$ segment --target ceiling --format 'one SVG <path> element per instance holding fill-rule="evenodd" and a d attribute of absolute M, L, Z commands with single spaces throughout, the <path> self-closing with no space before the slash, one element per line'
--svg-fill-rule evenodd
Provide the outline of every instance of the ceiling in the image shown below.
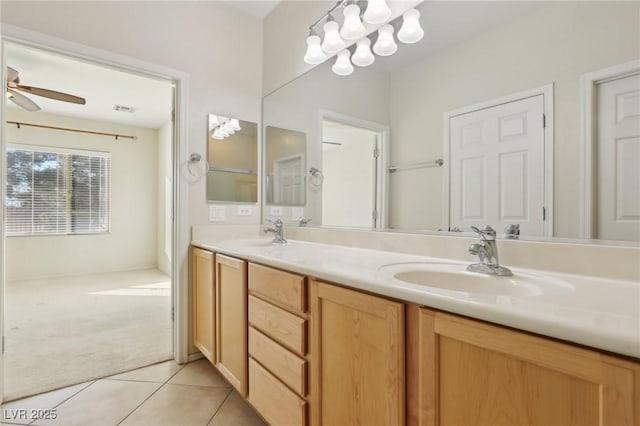
<path fill-rule="evenodd" d="M 264 0 L 260 1 L 250 0 L 229 0 L 227 1 L 222 1 L 222 3 L 226 4 L 241 10 L 247 14 L 260 19 L 264 19 L 282 0 Z"/>
<path fill-rule="evenodd" d="M 172 102 L 172 83 L 165 80 L 159 80 L 128 73 L 13 43 L 7 43 L 5 50 L 7 59 L 6 64 L 19 72 L 21 84 L 31 86 L 45 88 L 86 98 L 86 106 L 57 101 L 42 97 L 27 94 L 27 96 L 38 104 L 43 112 L 149 128 L 159 128 L 171 118 Z M 134 113 L 114 111 L 115 104 L 136 108 Z M 10 101 L 6 101 L 9 108 L 20 108 Z M 39 113 L 33 111 L 34 118 Z"/>

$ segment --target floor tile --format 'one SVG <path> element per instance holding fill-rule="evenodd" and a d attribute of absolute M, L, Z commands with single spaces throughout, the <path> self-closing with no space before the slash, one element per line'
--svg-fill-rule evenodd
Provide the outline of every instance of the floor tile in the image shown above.
<path fill-rule="evenodd" d="M 133 381 L 156 382 L 163 383 L 168 380 L 184 367 L 171 360 L 127 372 L 109 377 L 107 378 L 111 380 L 128 380 Z"/>
<path fill-rule="evenodd" d="M 35 422 L 36 425 L 90 426 L 114 426 L 121 421 L 162 385 L 162 384 L 146 382 L 135 382 L 111 380 L 99 380 L 57 407 L 57 418 L 53 420 Z"/>
<path fill-rule="evenodd" d="M 213 366 L 209 361 L 205 359 L 200 360 L 189 363 L 169 381 L 169 383 L 176 384 L 195 385 L 204 386 L 225 387 L 230 388 L 229 384 L 217 370 Z"/>
<path fill-rule="evenodd" d="M 209 424 L 208 426 L 267 426 L 267 425 L 238 393 L 234 391 L 225 401 Z"/>
<path fill-rule="evenodd" d="M 131 414 L 121 425 L 126 426 L 177 426 L 204 426 L 216 412 L 231 390 L 226 388 L 199 386 L 166 384 Z"/>
<path fill-rule="evenodd" d="M 89 386 L 92 382 L 87 382 L 57 390 L 10 402 L 1 405 L 0 408 L 1 421 L 10 422 L 14 424 L 28 424 L 34 420 L 31 410 L 41 410 L 52 409 L 61 403 Z"/>

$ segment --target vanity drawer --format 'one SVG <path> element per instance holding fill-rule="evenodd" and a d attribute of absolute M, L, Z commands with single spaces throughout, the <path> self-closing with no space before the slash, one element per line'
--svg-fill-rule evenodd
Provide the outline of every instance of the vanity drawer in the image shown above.
<path fill-rule="evenodd" d="M 265 419 L 270 425 L 302 426 L 306 425 L 307 415 L 307 402 L 290 390 L 277 379 L 250 357 L 249 362 L 249 401 Z"/>
<path fill-rule="evenodd" d="M 282 346 L 252 327 L 249 327 L 249 355 L 252 357 L 292 389 L 302 396 L 306 396 L 307 382 L 307 364 L 306 360 L 294 354 Z"/>
<path fill-rule="evenodd" d="M 276 340 L 300 355 L 306 354 L 306 347 L 307 333 L 306 320 L 288 312 L 269 303 L 250 295 L 249 297 L 248 318 L 249 324 Z"/>
<path fill-rule="evenodd" d="M 306 300 L 306 294 L 305 277 L 256 264 L 249 263 L 249 291 L 253 293 L 258 294 L 298 311 L 305 312 L 307 307 Z"/>

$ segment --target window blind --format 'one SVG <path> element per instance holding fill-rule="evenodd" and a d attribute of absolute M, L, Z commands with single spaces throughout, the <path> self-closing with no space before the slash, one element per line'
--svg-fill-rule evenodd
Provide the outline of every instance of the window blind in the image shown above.
<path fill-rule="evenodd" d="M 110 186 L 110 159 L 108 155 L 62 150 L 57 151 L 53 148 L 36 147 L 24 148 L 8 148 L 7 155 L 7 179 L 5 205 L 6 211 L 5 218 L 7 235 L 79 234 L 108 232 L 110 220 Z"/>

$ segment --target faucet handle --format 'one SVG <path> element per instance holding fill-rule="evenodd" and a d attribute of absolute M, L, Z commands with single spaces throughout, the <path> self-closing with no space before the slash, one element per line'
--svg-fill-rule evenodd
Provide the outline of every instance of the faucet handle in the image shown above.
<path fill-rule="evenodd" d="M 489 225 L 485 225 L 482 229 L 480 229 L 474 226 L 471 226 L 471 229 L 481 236 L 484 241 L 488 241 L 495 240 L 496 235 L 496 231 L 491 227 Z"/>
<path fill-rule="evenodd" d="M 281 219 L 272 220 L 267 218 L 264 220 L 266 221 L 276 226 L 276 227 L 280 227 L 283 226 L 283 223 Z"/>

